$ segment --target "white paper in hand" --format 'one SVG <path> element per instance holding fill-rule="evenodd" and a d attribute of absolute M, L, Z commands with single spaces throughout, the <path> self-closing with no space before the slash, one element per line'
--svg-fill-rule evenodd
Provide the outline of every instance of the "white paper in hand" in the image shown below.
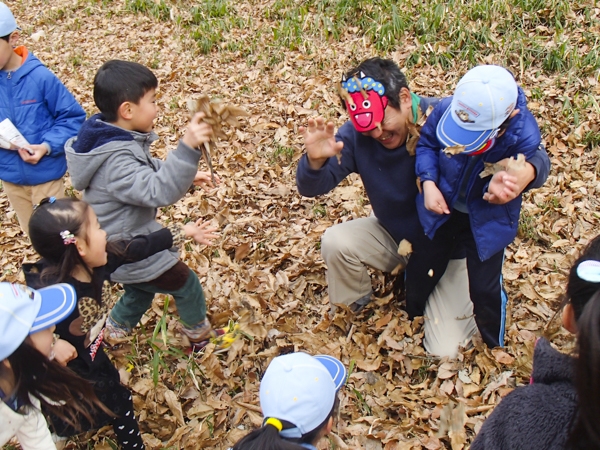
<path fill-rule="evenodd" d="M 33 154 L 33 153 L 29 147 L 29 143 L 23 136 L 10 120 L 7 118 L 0 122 L 0 147 L 11 150 L 17 150 L 22 148 L 26 149 L 28 153 Z"/>

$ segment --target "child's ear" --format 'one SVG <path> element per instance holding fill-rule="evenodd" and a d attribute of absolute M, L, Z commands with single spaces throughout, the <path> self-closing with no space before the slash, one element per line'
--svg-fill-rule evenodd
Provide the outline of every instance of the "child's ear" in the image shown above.
<path fill-rule="evenodd" d="M 117 112 L 119 117 L 120 117 L 126 120 L 130 120 L 133 116 L 132 111 L 132 103 L 128 101 L 122 103 L 119 107 Z"/>
<path fill-rule="evenodd" d="M 562 313 L 562 323 L 564 328 L 573 334 L 577 334 L 577 321 L 575 315 L 574 308 L 570 302 L 564 306 Z"/>
<path fill-rule="evenodd" d="M 399 95 L 399 100 L 401 108 L 400 109 L 413 107 L 412 106 L 412 97 L 410 91 L 406 87 L 402 87 L 400 90 Z"/>
<path fill-rule="evenodd" d="M 510 113 L 509 119 L 511 119 L 517 115 L 520 111 L 520 109 L 516 108 L 515 108 L 511 114 Z"/>
<path fill-rule="evenodd" d="M 333 416 L 330 416 L 330 417 L 325 428 L 326 431 L 325 434 L 326 435 L 330 433 L 332 429 L 333 425 Z"/>
<path fill-rule="evenodd" d="M 15 30 L 14 32 L 10 34 L 9 39 L 9 45 L 13 46 L 11 47 L 16 47 L 19 39 L 20 38 L 20 34 L 19 30 Z"/>
<path fill-rule="evenodd" d="M 82 258 L 86 256 L 86 249 L 87 247 L 82 239 L 76 238 L 75 239 L 75 244 L 74 244 L 76 247 L 78 252 Z"/>

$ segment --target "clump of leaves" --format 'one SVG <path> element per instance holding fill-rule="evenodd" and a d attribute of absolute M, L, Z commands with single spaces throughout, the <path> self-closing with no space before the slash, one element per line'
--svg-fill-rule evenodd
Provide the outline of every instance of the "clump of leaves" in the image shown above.
<path fill-rule="evenodd" d="M 203 121 L 211 125 L 213 130 L 213 135 L 218 138 L 227 139 L 227 136 L 222 128 L 225 124 L 238 128 L 241 124 L 237 117 L 244 117 L 249 116 L 248 112 L 242 108 L 234 105 L 228 104 L 219 99 L 211 99 L 206 95 L 202 95 L 200 98 L 188 100 L 188 108 L 192 114 L 199 112 L 204 113 Z M 205 143 L 201 149 L 204 158 L 210 170 L 213 183 L 215 182 L 214 177 L 214 170 L 212 164 L 210 150 L 216 145 L 212 139 L 209 142 Z"/>

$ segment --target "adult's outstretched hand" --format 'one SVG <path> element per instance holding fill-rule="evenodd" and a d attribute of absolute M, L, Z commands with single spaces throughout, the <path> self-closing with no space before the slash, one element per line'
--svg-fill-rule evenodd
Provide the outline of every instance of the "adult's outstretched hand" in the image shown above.
<path fill-rule="evenodd" d="M 339 155 L 343 147 L 343 142 L 337 142 L 335 139 L 335 125 L 331 122 L 325 123 L 325 119 L 319 116 L 315 119 L 310 118 L 308 121 L 308 127 L 300 127 L 299 131 L 303 136 L 309 164 L 312 169 L 317 170 L 321 168 L 330 157 Z"/>

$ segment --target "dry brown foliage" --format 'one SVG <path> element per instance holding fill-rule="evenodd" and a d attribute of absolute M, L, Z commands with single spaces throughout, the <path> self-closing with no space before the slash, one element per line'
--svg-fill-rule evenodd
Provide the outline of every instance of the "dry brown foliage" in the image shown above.
<path fill-rule="evenodd" d="M 203 56 L 180 24 L 126 11 L 125 2 L 24 0 L 8 1 L 24 30 L 23 42 L 66 84 L 89 114 L 95 113 L 91 86 L 96 69 L 106 60 L 116 58 L 138 61 L 152 68 L 159 79 L 159 115 L 155 128 L 161 139 L 152 147 L 156 157 L 164 157 L 182 135 L 189 118 L 185 99 L 201 95 L 244 107 L 250 114 L 239 128 L 224 127 L 225 138 L 216 141 L 212 164 L 223 181 L 213 192 L 192 191 L 173 206 L 159 209 L 159 220 L 166 222 L 202 217 L 219 223 L 222 239 L 212 248 L 189 244 L 180 257 L 198 273 L 207 297 L 209 313 L 215 326 L 236 319 L 246 335 L 225 355 L 215 355 L 210 348 L 193 360 L 186 356 L 176 329 L 177 315 L 172 303 L 153 342 L 153 331 L 163 315 L 165 299 L 159 296 L 130 341 L 110 352 L 132 394 L 147 448 L 226 448 L 261 422 L 258 394 L 259 378 L 274 355 L 295 350 L 330 354 L 341 359 L 353 372 L 341 394 L 341 410 L 333 435 L 320 443 L 321 448 L 416 449 L 461 448 L 468 444 L 496 403 L 517 385 L 528 383 L 534 340 L 544 332 L 563 350 L 570 351 L 573 339 L 555 323 L 546 329 L 562 294 L 570 261 L 598 231 L 598 151 L 582 144 L 584 132 L 598 129 L 598 110 L 590 106 L 578 130 L 562 119 L 563 97 L 574 97 L 582 85 L 600 91 L 594 77 L 563 83 L 562 76 L 545 76 L 541 70 L 515 70 L 528 95 L 534 87 L 544 94 L 544 103 L 530 101 L 530 108 L 543 128 L 553 170 L 544 188 L 525 194 L 520 234 L 507 250 L 504 277 L 510 300 L 506 347 L 492 350 L 478 344 L 452 361 L 432 358 L 423 350 L 421 320 L 409 322 L 400 302 L 396 277 L 373 273 L 377 299 L 356 318 L 343 309 L 329 321 L 324 264 L 320 256 L 319 239 L 330 225 L 370 214 L 370 207 L 358 176 L 352 176 L 331 193 L 315 199 L 301 198 L 295 189 L 295 164 L 303 152 L 297 128 L 318 113 L 341 124 L 346 118 L 335 91 L 342 73 L 356 61 L 375 55 L 375 49 L 351 27 L 338 42 L 308 40 L 305 48 L 285 52 L 283 60 L 270 65 L 261 59 L 222 49 Z M 2 281 L 23 280 L 20 264 L 36 258 L 3 194 L 0 199 Z M 459 61 L 450 71 L 421 63 L 407 72 L 413 91 L 426 96 L 445 96 L 467 68 Z M 83 448 L 88 440 L 98 448 L 108 448 L 113 430 L 106 428 L 68 443 L 67 448 Z M 269 1 L 237 4 L 238 14 L 253 17 L 257 26 L 264 23 Z M 405 35 L 403 45 L 388 55 L 402 67 L 414 48 L 413 37 Z M 235 31 L 229 38 L 243 41 L 253 30 Z"/>

